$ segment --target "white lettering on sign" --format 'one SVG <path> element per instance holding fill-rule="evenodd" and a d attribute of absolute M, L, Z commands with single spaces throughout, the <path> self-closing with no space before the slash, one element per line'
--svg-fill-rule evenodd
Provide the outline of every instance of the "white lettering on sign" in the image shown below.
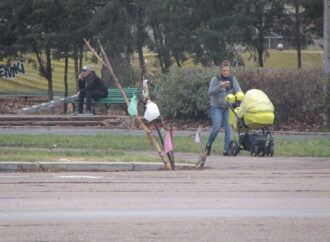
<path fill-rule="evenodd" d="M 20 62 L 17 62 L 8 67 L 0 67 L 0 78 L 14 78 L 19 74 L 25 74 L 24 63 Z"/>

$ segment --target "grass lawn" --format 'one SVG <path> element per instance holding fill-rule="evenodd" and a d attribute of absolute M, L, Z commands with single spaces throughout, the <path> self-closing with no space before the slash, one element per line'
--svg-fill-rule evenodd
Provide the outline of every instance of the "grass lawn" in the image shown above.
<path fill-rule="evenodd" d="M 297 50 L 281 50 L 283 51 L 275 50 L 268 50 L 269 55 L 267 58 L 265 53 L 264 56 L 264 63 L 265 67 L 282 68 L 296 69 L 298 61 L 297 60 Z M 303 50 L 302 53 L 302 64 L 303 68 L 319 68 L 323 66 L 322 55 L 322 51 Z M 148 69 L 153 70 L 158 70 L 159 64 L 156 54 L 152 53 L 145 54 L 145 59 Z M 258 61 L 249 57 L 252 55 L 248 52 L 241 53 L 246 67 L 258 67 Z M 183 63 L 183 67 L 190 68 L 196 66 L 192 58 L 190 58 Z M 137 68 L 139 63 L 133 61 L 133 65 Z M 174 60 L 171 61 L 175 64 Z"/>
<path fill-rule="evenodd" d="M 264 63 L 265 67 L 282 68 L 297 68 L 297 50 L 285 50 L 281 51 L 277 50 L 269 50 L 269 57 L 264 58 Z M 321 56 L 322 52 L 320 51 L 307 51 L 307 50 L 302 52 L 302 68 L 319 68 L 323 66 L 323 64 Z M 258 63 L 253 60 L 249 60 L 249 53 L 243 53 L 243 57 L 246 66 L 251 67 L 257 67 Z"/>
<path fill-rule="evenodd" d="M 37 150 L 21 149 L 17 150 L 13 149 L 7 149 L 5 148 L 0 150 L 0 161 L 26 161 L 30 162 L 39 161 L 55 161 L 59 162 L 72 161 L 89 161 L 126 162 L 130 162 L 134 161 L 141 162 L 159 162 L 158 158 L 154 156 L 142 155 L 137 155 L 127 154 L 122 151 L 109 151 L 105 150 L 95 151 L 91 150 L 77 151 L 59 151 L 55 149 L 43 150 Z"/>
<path fill-rule="evenodd" d="M 15 159 L 18 160 L 27 160 L 27 156 L 32 160 L 43 160 L 58 161 L 62 159 L 77 160 L 126 161 L 132 160 L 137 161 L 156 161 L 152 157 L 129 155 L 125 154 L 124 150 L 145 151 L 154 151 L 153 147 L 150 143 L 146 136 L 132 136 L 114 134 L 110 135 L 69 136 L 47 135 L 40 135 L 36 136 L 32 135 L 0 135 L 0 147 L 22 147 L 48 148 L 49 150 L 38 151 L 24 150 L 17 150 L 1 149 L 0 156 L 2 161 Z M 275 156 L 280 157 L 330 157 L 330 140 L 322 138 L 293 138 L 275 137 Z M 194 137 L 188 136 L 176 136 L 174 139 L 174 151 L 179 152 L 187 152 L 198 153 L 201 145 L 194 143 Z M 219 137 L 213 146 L 213 154 L 222 154 L 223 138 Z M 86 149 L 86 151 L 57 151 L 56 148 L 73 148 Z M 250 155 L 249 152 L 244 151 L 239 155 Z M 207 137 L 203 137 L 204 144 Z"/>

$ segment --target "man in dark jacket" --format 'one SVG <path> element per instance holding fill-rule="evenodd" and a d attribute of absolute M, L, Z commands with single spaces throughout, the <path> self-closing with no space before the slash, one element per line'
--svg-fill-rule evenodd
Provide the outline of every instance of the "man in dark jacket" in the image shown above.
<path fill-rule="evenodd" d="M 83 111 L 84 98 L 86 98 L 86 113 L 84 114 L 91 115 L 92 115 L 91 107 L 91 103 L 92 99 L 98 99 L 107 97 L 108 93 L 107 88 L 100 78 L 96 75 L 94 71 L 91 70 L 89 66 L 87 66 L 83 67 L 83 68 L 78 81 L 79 90 L 77 94 L 79 98 L 78 99 L 78 113 L 82 115 Z"/>

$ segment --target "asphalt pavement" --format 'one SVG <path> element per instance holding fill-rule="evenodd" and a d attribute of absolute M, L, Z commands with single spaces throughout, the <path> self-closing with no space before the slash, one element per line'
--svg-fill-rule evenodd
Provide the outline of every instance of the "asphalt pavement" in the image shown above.
<path fill-rule="evenodd" d="M 11 242 L 58 241 L 139 241 L 143 242 L 166 241 L 186 242 L 195 241 L 253 242 L 258 241 L 276 242 L 289 241 L 309 241 L 326 242 L 330 241 L 330 171 L 329 160 L 321 161 L 294 159 L 267 159 L 252 157 L 245 158 L 229 158 L 214 161 L 221 165 L 219 169 L 167 171 L 85 172 L 64 172 L 0 173 L 0 225 L 1 241 Z"/>

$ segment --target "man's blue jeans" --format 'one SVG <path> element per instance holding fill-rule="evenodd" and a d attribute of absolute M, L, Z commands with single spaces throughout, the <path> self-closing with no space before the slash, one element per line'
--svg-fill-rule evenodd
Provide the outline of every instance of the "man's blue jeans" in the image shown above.
<path fill-rule="evenodd" d="M 230 143 L 231 137 L 232 129 L 229 123 L 229 109 L 224 109 L 215 107 L 211 107 L 212 128 L 212 130 L 209 136 L 208 143 L 207 141 L 207 146 L 212 146 L 212 145 L 216 138 L 220 130 L 222 122 L 223 122 L 225 130 L 224 145 L 224 152 L 228 151 L 229 141 Z"/>

